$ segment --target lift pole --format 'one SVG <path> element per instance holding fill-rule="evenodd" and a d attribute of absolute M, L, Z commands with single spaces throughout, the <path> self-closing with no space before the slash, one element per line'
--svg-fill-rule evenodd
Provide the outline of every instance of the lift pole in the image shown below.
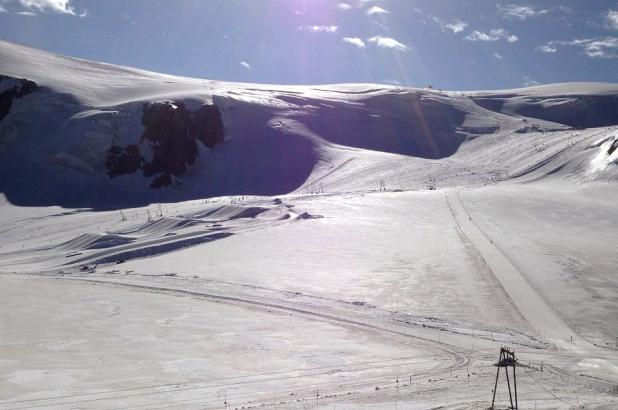
<path fill-rule="evenodd" d="M 505 369 L 506 378 L 509 395 L 510 405 L 510 410 L 518 410 L 518 402 L 516 380 L 516 368 L 517 362 L 515 358 L 515 354 L 513 350 L 507 347 L 501 347 L 500 352 L 499 359 L 496 365 L 498 369 L 496 375 L 495 386 L 493 392 L 492 404 L 490 409 L 494 409 L 498 380 L 501 366 Z M 509 375 L 509 367 L 512 367 L 513 375 L 513 389 L 511 389 L 511 383 Z M 513 399 L 512 390 L 514 393 L 514 402 Z"/>

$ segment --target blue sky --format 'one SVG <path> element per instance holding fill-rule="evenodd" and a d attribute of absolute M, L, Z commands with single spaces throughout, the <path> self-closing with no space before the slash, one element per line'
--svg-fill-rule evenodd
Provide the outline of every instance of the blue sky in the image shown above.
<path fill-rule="evenodd" d="M 0 38 L 22 44 L 72 56 L 148 69 L 173 74 L 221 80 L 284 84 L 309 84 L 355 82 L 388 83 L 422 87 L 429 84 L 441 88 L 455 90 L 505 88 L 544 83 L 575 81 L 618 82 L 618 0 L 500 2 L 475 0 L 155 0 L 0 0 Z"/>

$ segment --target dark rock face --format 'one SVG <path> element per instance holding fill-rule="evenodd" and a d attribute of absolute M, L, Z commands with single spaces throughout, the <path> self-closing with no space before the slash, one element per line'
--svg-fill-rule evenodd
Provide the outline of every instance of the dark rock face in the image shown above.
<path fill-rule="evenodd" d="M 39 86 L 35 82 L 25 79 L 13 79 L 13 78 L 0 75 L 0 82 L 9 81 L 14 81 L 16 84 L 0 93 L 0 121 L 2 121 L 9 113 L 14 100 L 21 98 L 38 90 Z"/>
<path fill-rule="evenodd" d="M 171 178 L 170 174 L 165 173 L 156 178 L 155 179 L 150 186 L 151 188 L 155 189 L 159 189 L 163 187 L 169 186 L 171 183 Z"/>
<path fill-rule="evenodd" d="M 139 148 L 136 145 L 132 144 L 122 148 L 118 146 L 113 146 L 108 150 L 108 154 L 106 162 L 106 167 L 108 171 L 108 175 L 112 178 L 118 175 L 128 174 L 136 172 L 142 165 L 144 161 L 140 154 Z"/>
<path fill-rule="evenodd" d="M 106 165 L 109 177 L 135 172 L 140 168 L 146 177 L 163 173 L 154 180 L 150 187 L 157 189 L 171 184 L 171 175 L 180 176 L 186 171 L 187 167 L 194 164 L 198 154 L 197 140 L 201 142 L 210 149 L 224 140 L 224 129 L 220 111 L 215 105 L 203 105 L 195 112 L 188 110 L 182 102 L 163 102 L 144 105 L 142 123 L 145 129 L 140 141 L 140 145 L 148 143 L 152 147 L 153 157 L 151 161 L 147 162 L 142 158 L 138 145 L 129 145 L 123 148 L 114 146 L 108 150 Z"/>
<path fill-rule="evenodd" d="M 218 144 L 223 142 L 224 136 L 223 121 L 222 123 L 221 113 L 217 107 L 213 105 L 203 105 L 195 114 L 198 130 L 198 137 L 207 147 L 211 148 Z"/>
<path fill-rule="evenodd" d="M 150 176 L 162 172 L 170 173 L 176 176 L 182 175 L 186 169 L 186 165 L 193 165 L 198 152 L 196 141 L 197 135 L 197 126 L 193 113 L 187 110 L 183 103 L 173 104 L 169 102 L 151 104 L 145 107 L 142 122 L 145 128 L 141 142 L 150 142 L 154 151 L 154 157 L 152 161 L 144 165 L 144 176 Z"/>

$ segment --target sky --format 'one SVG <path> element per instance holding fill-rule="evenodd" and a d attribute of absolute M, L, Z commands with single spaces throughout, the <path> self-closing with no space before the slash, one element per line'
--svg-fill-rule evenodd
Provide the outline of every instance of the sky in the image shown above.
<path fill-rule="evenodd" d="M 0 0 L 0 39 L 66 55 L 179 75 L 217 80 L 279 84 L 376 83 L 455 90 L 500 89 L 548 83 L 576 81 L 618 82 L 618 0 L 608 0 L 499 2 L 483 0 Z"/>

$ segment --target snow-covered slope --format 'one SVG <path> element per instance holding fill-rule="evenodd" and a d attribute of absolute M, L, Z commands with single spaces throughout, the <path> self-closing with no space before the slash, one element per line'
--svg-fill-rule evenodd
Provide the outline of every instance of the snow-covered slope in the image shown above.
<path fill-rule="evenodd" d="M 55 55 L 0 41 L 0 364 L 0 408 L 293 408 L 488 408 L 495 379 L 494 359 L 502 344 L 515 346 L 521 364 L 517 376 L 520 408 L 615 408 L 618 376 L 615 330 L 618 326 L 617 227 L 618 131 L 617 84 L 559 84 L 504 91 L 455 92 L 364 84 L 289 86 L 227 83 L 171 76 Z M 508 401 L 505 385 L 498 385 L 498 405 Z"/>
<path fill-rule="evenodd" d="M 3 92 L 4 111 L 0 125 L 0 191 L 13 203 L 24 205 L 63 205 L 73 207 L 110 207 L 225 195 L 273 195 L 302 190 L 355 189 L 375 188 L 383 179 L 392 187 L 407 189 L 438 182 L 443 185 L 477 184 L 534 173 L 538 177 L 564 170 L 565 175 L 591 179 L 615 179 L 617 174 L 612 147 L 616 138 L 613 130 L 600 131 L 594 141 L 574 128 L 617 125 L 618 84 L 560 84 L 508 91 L 465 93 L 374 85 L 280 86 L 228 83 L 177 77 L 55 55 L 0 41 L 0 88 Z M 213 127 L 222 129 L 222 142 L 211 136 Z M 207 106 L 218 112 L 208 117 L 199 113 Z M 29 84 L 28 93 L 16 93 L 21 84 Z"/>

